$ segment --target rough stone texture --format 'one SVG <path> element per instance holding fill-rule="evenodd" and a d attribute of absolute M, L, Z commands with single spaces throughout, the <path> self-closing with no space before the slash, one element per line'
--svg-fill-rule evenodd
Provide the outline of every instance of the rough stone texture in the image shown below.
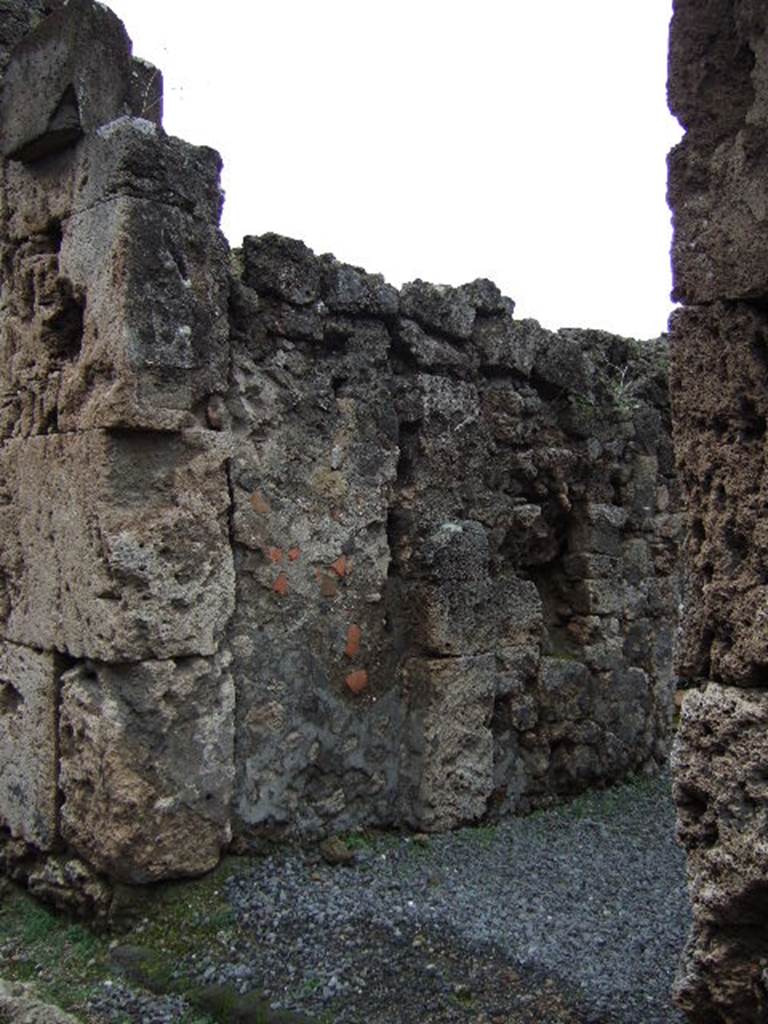
<path fill-rule="evenodd" d="M 7 165 L 4 210 L 7 240 L 2 247 L 3 291 L 7 307 L 0 358 L 4 377 L 0 401 L 0 436 L 13 436 L 97 427 L 122 427 L 169 430 L 206 422 L 207 406 L 215 393 L 225 390 L 228 371 L 226 246 L 216 226 L 220 210 L 219 158 L 213 151 L 166 138 L 149 122 L 125 118 L 100 130 L 77 148 L 75 163 L 58 162 L 42 171 Z"/>
<path fill-rule="evenodd" d="M 768 885 L 765 834 L 768 794 L 765 790 L 765 707 L 768 681 L 767 548 L 764 523 L 766 463 L 765 448 L 768 383 L 768 249 L 766 245 L 768 130 L 768 14 L 764 5 L 753 0 L 676 0 L 670 40 L 669 103 L 687 131 L 682 143 L 669 156 L 669 194 L 674 216 L 673 266 L 676 297 L 689 305 L 673 315 L 671 327 L 671 383 L 676 451 L 682 487 L 689 510 L 686 595 L 677 664 L 685 685 L 704 687 L 686 698 L 675 754 L 676 786 L 681 839 L 687 851 L 694 926 L 678 975 L 677 998 L 692 1020 L 701 1024 L 744 1024 L 768 1018 L 768 942 L 763 901 Z"/>
<path fill-rule="evenodd" d="M 673 317 L 672 336 L 674 354 L 672 376 L 680 475 L 692 508 L 688 546 L 688 567 L 691 593 L 697 595 L 685 608 L 685 626 L 678 649 L 679 669 L 687 679 L 713 679 L 724 683 L 747 686 L 768 684 L 768 593 L 763 571 L 768 561 L 768 541 L 764 511 L 768 499 L 765 452 L 766 420 L 768 413 L 768 318 L 762 309 L 743 303 L 719 303 L 682 310 Z"/>
<path fill-rule="evenodd" d="M 228 530 L 229 493 L 223 464 L 229 451 L 219 435 L 199 430 L 171 435 L 135 431 L 87 432 L 13 440 L 0 449 L 0 474 L 4 504 L 0 505 L 2 604 L 0 630 L 9 641 L 107 662 L 214 653 L 232 609 L 234 580 Z"/>
<path fill-rule="evenodd" d="M 9 1024 L 78 1024 L 78 1019 L 55 1006 L 40 999 L 32 985 L 7 982 L 0 978 L 0 1019 Z"/>
<path fill-rule="evenodd" d="M 677 1000 L 694 1020 L 754 1021 L 763 1019 L 766 1007 L 766 964 L 768 960 L 768 935 L 764 932 L 768 895 L 765 868 L 768 852 L 768 690 L 709 684 L 705 690 L 691 692 L 684 701 L 674 765 L 679 838 L 688 852 L 690 891 L 696 914 L 694 928 L 675 984 Z"/>
<path fill-rule="evenodd" d="M 661 764 L 668 750 L 673 683 L 670 654 L 679 590 L 675 564 L 680 518 L 672 465 L 664 340 L 642 343 L 593 331 L 545 331 L 535 320 L 514 320 L 514 303 L 484 278 L 456 288 L 415 281 L 397 290 L 375 275 L 276 234 L 248 237 L 230 254 L 220 232 L 219 155 L 165 136 L 159 125 L 163 83 L 152 68 L 134 59 L 122 25 L 94 0 L 72 0 L 32 28 L 48 8 L 33 3 L 26 19 L 12 3 L 0 47 L 23 38 L 9 62 L 0 110 L 0 480 L 0 634 L 21 658 L 53 665 L 48 712 L 58 707 L 59 731 L 47 780 L 58 778 L 60 831 L 44 833 L 0 790 L 1 860 L 41 895 L 104 912 L 106 881 L 144 882 L 208 870 L 231 835 L 244 850 L 269 833 L 314 838 L 365 825 L 440 829 L 538 806 Z M 12 763 L 18 748 L 0 737 L 0 765 Z M 44 842 L 58 851 L 40 860 Z"/>
<path fill-rule="evenodd" d="M 669 155 L 669 196 L 674 218 L 673 266 L 675 299 L 690 304 L 729 298 L 762 297 L 768 290 L 768 247 L 765 228 L 768 217 L 768 184 L 765 171 L 768 158 L 768 42 L 762 5 L 754 0 L 678 0 L 671 26 L 669 92 L 670 108 L 687 131 L 683 141 Z"/>
<path fill-rule="evenodd" d="M 493 771 L 494 738 L 491 727 L 494 708 L 496 665 L 493 654 L 456 658 L 408 659 L 403 666 L 403 684 L 409 706 L 406 735 L 404 739 L 403 794 L 413 824 L 430 831 L 450 827 L 461 821 L 479 819 L 484 816 L 494 782 Z"/>
<path fill-rule="evenodd" d="M 232 684 L 219 645 L 234 604 L 234 573 L 229 531 L 229 440 L 222 436 L 216 395 L 226 391 L 229 376 L 227 247 L 218 229 L 222 200 L 218 154 L 169 138 L 161 131 L 162 77 L 152 66 L 133 58 L 126 31 L 107 7 L 89 0 L 0 5 L 0 68 L 6 72 L 0 104 L 1 192 L 0 430 L 2 569 L 0 611 L 10 686 L 17 685 L 11 671 L 32 666 L 7 701 L 24 698 L 2 743 L 4 862 L 35 891 L 54 901 L 103 913 L 108 902 L 92 869 L 133 881 L 200 872 L 212 867 L 230 836 L 229 807 L 233 771 Z M 57 737 L 58 675 L 88 658 L 68 674 Z M 64 804 L 61 835 L 55 821 L 58 771 Z M 39 861 L 39 851 L 69 843 L 69 852 Z M 71 848 L 83 848 L 90 867 L 72 857 Z M 85 737 L 75 753 L 70 746 L 75 729 Z M 16 736 L 23 714 L 24 743 Z"/>
<path fill-rule="evenodd" d="M 70 146 L 83 135 L 125 114 L 148 117 L 150 110 L 141 93 L 152 93 L 150 102 L 157 104 L 157 95 L 145 70 L 132 62 L 130 40 L 120 20 L 106 6 L 87 0 L 68 0 L 18 42 L 6 72 L 0 97 L 0 121 L 2 125 L 2 156 L 30 163 L 52 155 Z M 137 104 L 138 109 L 131 109 L 131 101 Z"/>
<path fill-rule="evenodd" d="M 370 823 L 440 829 L 488 815 L 524 809 L 663 761 L 670 738 L 671 643 L 678 592 L 674 558 L 679 527 L 668 426 L 665 343 L 635 343 L 598 332 L 547 332 L 534 321 L 514 321 L 512 304 L 485 280 L 454 289 L 414 282 L 397 295 L 376 277 L 312 252 L 304 243 L 269 235 L 245 240 L 240 270 L 233 286 L 233 382 L 224 419 L 235 438 L 232 464 L 237 601 L 230 637 L 238 689 L 237 829 L 244 838 L 267 829 L 309 836 Z"/>
<path fill-rule="evenodd" d="M 388 819 L 395 790 L 400 712 L 397 695 L 397 655 L 384 617 L 390 555 L 387 537 L 387 515 L 397 463 L 397 427 L 388 362 L 389 334 L 381 322 L 318 310 L 316 290 L 328 269 L 329 301 L 339 308 L 391 309 L 394 290 L 353 269 L 318 260 L 303 244 L 269 236 L 245 241 L 245 280 L 236 287 L 234 311 L 233 385 L 227 404 L 236 444 L 232 463 L 233 523 L 237 577 L 237 608 L 230 633 L 239 688 L 237 811 L 244 825 L 289 826 L 314 833 L 365 821 L 371 814 Z M 264 281 L 265 295 L 260 299 L 247 282 Z M 292 295 L 296 306 L 279 299 L 277 294 Z"/>
<path fill-rule="evenodd" d="M 0 81 L 4 75 L 12 51 L 31 30 L 38 25 L 40 21 L 60 5 L 61 0 L 0 0 Z"/>
<path fill-rule="evenodd" d="M 50 850 L 57 837 L 57 725 L 58 679 L 61 667 L 56 656 L 7 643 L 0 643 L 0 723 L 3 739 L 0 749 L 0 817 L 12 836 L 33 844 L 41 850 Z"/>
<path fill-rule="evenodd" d="M 229 810 L 232 782 L 234 689 L 226 655 L 216 659 L 195 658 L 121 665 L 84 662 L 63 675 L 60 726 L 61 760 L 61 826 L 63 839 L 85 860 L 111 877 L 132 884 L 201 873 L 216 865 L 222 848 L 230 840 Z"/>

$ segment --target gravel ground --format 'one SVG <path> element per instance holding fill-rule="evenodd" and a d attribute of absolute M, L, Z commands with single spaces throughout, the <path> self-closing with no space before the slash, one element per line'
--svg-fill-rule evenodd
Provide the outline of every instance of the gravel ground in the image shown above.
<path fill-rule="evenodd" d="M 689 925 L 683 858 L 673 839 L 674 819 L 666 776 L 583 798 L 569 806 L 487 828 L 467 829 L 424 840 L 386 835 L 370 841 L 355 837 L 355 862 L 349 866 L 330 866 L 313 850 L 286 849 L 252 863 L 227 881 L 227 895 L 241 927 L 221 952 L 202 951 L 181 967 L 203 984 L 230 984 L 243 993 L 260 988 L 272 1006 L 305 1014 L 310 1020 L 339 1024 L 417 1024 L 460 1021 L 481 1024 L 599 1024 L 677 1024 L 685 1019 L 671 1007 L 669 995 L 675 963 Z M 180 1019 L 174 1007 L 132 1009 L 124 990 L 113 1005 L 136 1021 Z M 98 1019 L 112 1019 L 107 992 Z"/>

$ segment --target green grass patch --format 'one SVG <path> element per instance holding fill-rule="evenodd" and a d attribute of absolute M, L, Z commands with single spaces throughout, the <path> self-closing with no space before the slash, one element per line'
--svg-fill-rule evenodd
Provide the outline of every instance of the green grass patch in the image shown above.
<path fill-rule="evenodd" d="M 55 914 L 19 888 L 8 887 L 0 904 L 0 930 L 4 949 L 0 972 L 7 979 L 35 983 L 40 996 L 73 1013 L 81 1012 L 89 994 L 99 982 L 110 976 L 108 938 L 97 934 L 81 923 L 74 923 L 71 918 Z"/>

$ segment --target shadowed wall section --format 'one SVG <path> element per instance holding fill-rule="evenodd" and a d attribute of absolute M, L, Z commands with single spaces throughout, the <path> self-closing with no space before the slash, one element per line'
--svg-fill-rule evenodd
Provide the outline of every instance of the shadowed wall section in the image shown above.
<path fill-rule="evenodd" d="M 677 1000 L 698 1024 L 745 1024 L 768 1019 L 768 932 L 766 928 L 768 787 L 768 539 L 766 535 L 766 417 L 768 413 L 768 174 L 768 14 L 764 4 L 745 0 L 676 0 L 670 40 L 669 104 L 687 132 L 669 159 L 669 195 L 674 215 L 673 263 L 675 296 L 684 305 L 671 320 L 671 384 L 678 469 L 690 514 L 687 551 L 690 582 L 678 655 L 680 675 L 691 690 L 685 700 L 673 762 L 680 837 L 687 852 L 695 924 L 677 976 Z"/>

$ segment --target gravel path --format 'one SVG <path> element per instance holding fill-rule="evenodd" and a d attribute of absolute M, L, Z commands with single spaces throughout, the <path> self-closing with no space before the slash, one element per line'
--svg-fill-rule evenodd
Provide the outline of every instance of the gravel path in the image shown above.
<path fill-rule="evenodd" d="M 568 807 L 512 820 L 494 828 L 466 829 L 422 841 L 386 836 L 359 844 L 352 866 L 329 866 L 314 851 L 288 850 L 254 862 L 227 881 L 228 898 L 242 927 L 232 944 L 215 956 L 202 951 L 186 966 L 202 984 L 232 984 L 241 992 L 262 988 L 273 1006 L 302 1013 L 324 1024 L 447 1024 L 456 1020 L 476 1024 L 599 1024 L 677 1024 L 685 1019 L 671 1007 L 669 995 L 675 964 L 689 925 L 683 858 L 673 839 L 674 819 L 666 777 L 582 798 Z"/>

